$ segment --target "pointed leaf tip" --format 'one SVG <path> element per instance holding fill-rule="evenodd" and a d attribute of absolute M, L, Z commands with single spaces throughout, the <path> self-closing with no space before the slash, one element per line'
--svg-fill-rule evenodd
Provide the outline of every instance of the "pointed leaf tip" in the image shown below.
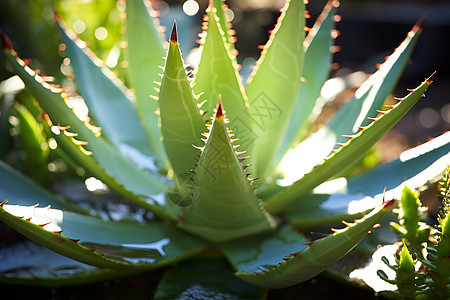
<path fill-rule="evenodd" d="M 426 12 L 425 14 L 424 12 L 420 18 L 419 18 L 414 27 L 414 29 L 418 29 L 417 30 L 421 28 L 422 28 L 422 26 L 427 16 Z"/>
<path fill-rule="evenodd" d="M 13 50 L 13 46 L 11 41 L 7 35 L 1 29 L 0 31 L 1 39 L 1 43 L 4 50 Z"/>
<path fill-rule="evenodd" d="M 222 103 L 220 94 L 219 96 L 218 103 L 216 109 L 216 114 L 215 118 L 220 118 L 224 116 L 224 112 Z"/>
<path fill-rule="evenodd" d="M 174 21 L 174 22 L 170 38 L 170 42 L 177 43 L 178 43 L 177 32 L 176 21 Z"/>
<path fill-rule="evenodd" d="M 434 71 L 431 76 L 426 79 L 427 82 L 430 83 L 434 80 L 435 75 L 437 71 Z"/>

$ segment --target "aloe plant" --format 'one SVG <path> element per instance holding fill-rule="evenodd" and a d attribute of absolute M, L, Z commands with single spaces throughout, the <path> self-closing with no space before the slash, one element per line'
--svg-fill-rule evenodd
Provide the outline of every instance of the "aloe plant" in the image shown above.
<path fill-rule="evenodd" d="M 288 1 L 245 87 L 240 79 L 230 24 L 224 19 L 223 1 L 211 1 L 207 10 L 201 44 L 201 60 L 193 74 L 187 73 L 181 56 L 175 23 L 167 44 L 163 42 L 151 7 L 140 0 L 129 0 L 127 4 L 127 36 L 131 93 L 58 18 L 61 36 L 81 94 L 89 109 L 90 119 L 82 119 L 74 114 L 67 91 L 47 81 L 20 58 L 8 37 L 2 32 L 3 54 L 42 108 L 60 149 L 89 175 L 100 180 L 130 203 L 151 212 L 154 219 L 138 222 L 102 219 L 44 190 L 5 164 L 0 162 L 0 197 L 5 199 L 0 206 L 0 220 L 42 246 L 27 243 L 0 250 L 29 252 L 26 271 L 20 261 L 6 257 L 0 280 L 4 282 L 20 282 L 49 285 L 72 284 L 125 275 L 166 266 L 188 259 L 167 272 L 155 294 L 156 298 L 173 298 L 202 290 L 233 294 L 239 297 L 255 298 L 260 289 L 252 290 L 248 284 L 265 289 L 287 287 L 316 276 L 349 252 L 376 224 L 391 207 L 404 180 L 414 187 L 421 186 L 444 170 L 450 147 L 448 133 L 405 153 L 397 160 L 349 179 L 339 178 L 340 174 L 361 159 L 369 150 L 422 96 L 432 82 L 434 74 L 387 110 L 377 111 L 395 86 L 421 31 L 417 24 L 394 52 L 327 124 L 306 139 L 298 140 L 304 130 L 310 127 L 312 112 L 331 66 L 336 1 L 330 1 L 305 38 L 305 10 L 303 0 Z M 345 225 L 320 239 L 312 239 L 307 228 L 342 221 Z M 287 186 L 278 185 L 276 181 L 286 175 L 277 168 L 283 158 L 296 168 L 288 175 L 292 182 Z M 47 257 L 48 265 L 38 265 L 37 254 Z M 181 273 L 185 275 L 183 284 L 175 285 Z M 223 260 L 208 254 L 221 253 L 229 264 Z M 67 257 L 55 256 L 43 246 Z M 289 148 L 296 154 L 287 157 Z M 240 280 L 230 278 L 233 272 Z"/>

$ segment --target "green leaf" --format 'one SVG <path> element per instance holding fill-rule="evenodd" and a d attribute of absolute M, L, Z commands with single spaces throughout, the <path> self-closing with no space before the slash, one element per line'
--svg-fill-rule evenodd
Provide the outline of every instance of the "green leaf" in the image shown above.
<path fill-rule="evenodd" d="M 13 51 L 5 50 L 5 55 L 30 92 L 49 116 L 53 124 L 62 125 L 59 127 L 65 134 L 70 127 L 72 139 L 75 135 L 78 140 L 71 140 L 76 146 L 71 145 L 71 155 L 80 165 L 88 170 L 94 170 L 96 175 L 105 175 L 97 178 L 105 182 L 112 182 L 111 177 L 120 185 L 113 185 L 119 193 L 144 206 L 158 214 L 170 218 L 175 219 L 173 208 L 165 209 L 166 205 L 170 204 L 165 198 L 166 186 L 159 175 L 150 173 L 140 168 L 127 158 L 120 154 L 113 146 L 98 135 L 98 129 L 85 122 L 81 121 L 66 104 L 67 99 L 65 93 L 55 87 L 50 85 L 25 64 L 20 58 L 16 57 Z M 86 159 L 86 155 L 92 155 L 92 159 Z"/>
<path fill-rule="evenodd" d="M 204 116 L 206 121 L 213 115 L 213 111 L 220 96 L 228 115 L 227 116 L 230 120 L 229 127 L 239 139 L 242 149 L 247 150 L 250 155 L 250 145 L 253 141 L 255 137 L 252 130 L 251 121 L 247 113 L 248 101 L 244 93 L 243 87 L 238 75 L 236 58 L 232 54 L 225 36 L 221 28 L 219 20 L 216 14 L 216 8 L 211 6 L 207 8 L 208 26 L 207 30 L 203 32 L 203 36 L 201 49 L 202 57 L 195 75 L 195 84 L 193 87 L 194 92 L 199 95 L 202 94 L 198 101 L 206 101 L 201 108 L 205 112 Z"/>
<path fill-rule="evenodd" d="M 86 44 L 75 37 L 74 33 L 70 31 L 66 25 L 60 22 L 59 26 L 63 41 L 74 72 L 75 78 L 84 100 L 89 109 L 89 113 L 92 117 L 96 124 L 102 128 L 102 134 L 116 147 L 124 154 L 138 162 L 142 162 L 142 160 L 150 160 L 149 164 L 153 163 L 155 154 L 151 152 L 151 147 L 147 140 L 147 136 L 139 121 L 134 103 L 130 99 L 131 96 L 123 84 L 110 70 L 105 67 L 99 67 L 102 63 L 96 56 L 85 47 L 80 47 Z M 135 158 L 131 153 L 130 146 L 142 154 Z"/>
<path fill-rule="evenodd" d="M 56 208 L 61 209 L 75 209 L 74 205 L 69 203 L 62 198 L 56 197 L 8 165 L 1 161 L 0 162 L 0 202 L 7 200 L 12 204 L 19 204 L 29 206 L 38 203 L 43 206 L 51 205 Z"/>
<path fill-rule="evenodd" d="M 212 241 L 219 242 L 229 240 L 263 231 L 275 227 L 275 222 L 263 209 L 260 201 L 257 197 L 240 161 L 240 160 L 230 139 L 221 103 L 219 102 L 211 129 L 194 175 L 192 191 L 193 205 L 187 209 L 182 219 L 181 227 L 200 236 Z"/>
<path fill-rule="evenodd" d="M 163 141 L 166 152 L 180 185 L 184 184 L 192 174 L 188 171 L 194 168 L 195 155 L 199 152 L 192 145 L 200 145 L 201 141 L 201 134 L 207 131 L 202 117 L 197 106 L 196 98 L 193 92 L 187 77 L 177 40 L 176 23 L 172 30 L 172 35 L 166 60 L 165 68 L 160 91 L 159 99 L 160 107 L 161 129 L 163 137 Z"/>
<path fill-rule="evenodd" d="M 400 253 L 400 257 L 398 263 L 398 268 L 396 271 L 397 276 L 396 277 L 396 282 L 398 289 L 402 296 L 410 298 L 415 296 L 417 287 L 416 286 L 416 276 L 414 262 L 408 250 L 407 246 L 403 242 L 403 247 Z"/>
<path fill-rule="evenodd" d="M 137 112 L 148 135 L 150 144 L 160 159 L 163 166 L 167 163 L 167 158 L 161 142 L 161 135 L 158 116 L 155 112 L 159 107 L 158 102 L 148 97 L 155 94 L 154 87 L 156 87 L 155 82 L 160 82 L 161 78 L 159 74 L 161 72 L 160 68 L 164 63 L 163 58 L 166 54 L 161 37 L 162 33 L 160 28 L 151 16 L 157 13 L 150 7 L 150 2 L 142 0 L 134 0 L 126 2 L 127 22 L 126 20 L 130 78 L 136 94 L 136 100 Z"/>
<path fill-rule="evenodd" d="M 426 184 L 430 178 L 435 178 L 444 170 L 450 158 L 450 133 L 446 133 L 428 142 L 403 152 L 398 159 L 377 167 L 363 174 L 348 179 L 340 178 L 317 187 L 313 192 L 288 205 L 282 214 L 293 225 L 299 227 L 308 227 L 338 221 L 342 219 L 352 219 L 359 216 L 362 212 L 371 210 L 380 202 L 384 196 L 388 199 L 399 198 L 405 184 L 416 190 Z M 382 192 L 386 186 L 386 192 Z"/>
<path fill-rule="evenodd" d="M 304 1 L 290 1 L 286 5 L 270 38 L 265 46 L 247 85 L 245 91 L 248 97 L 250 106 L 248 112 L 255 124 L 253 129 L 255 136 L 252 146 L 254 154 L 252 158 L 258 176 L 266 177 L 273 171 L 271 164 L 267 163 L 272 161 L 279 150 L 280 145 L 288 126 L 291 114 L 296 102 L 302 74 L 304 51 L 303 45 L 304 39 Z M 232 115 L 229 120 L 233 120 Z"/>
<path fill-rule="evenodd" d="M 232 50 L 234 49 L 233 36 L 234 35 L 230 33 L 230 29 L 232 25 L 231 23 L 227 21 L 225 10 L 229 7 L 225 4 L 225 0 L 213 0 L 213 5 L 216 10 L 216 14 L 219 20 L 220 27 L 221 29 L 224 34 L 225 40 L 227 43 L 229 48 Z"/>
<path fill-rule="evenodd" d="M 420 205 L 420 201 L 418 197 L 409 187 L 405 186 L 402 195 L 400 199 L 400 205 L 399 209 L 400 213 L 398 217 L 403 228 L 405 232 L 404 238 L 409 242 L 415 245 L 421 244 L 421 242 L 425 242 L 428 238 L 428 235 L 426 235 L 425 241 L 418 241 L 419 235 L 420 220 L 419 209 Z"/>
<path fill-rule="evenodd" d="M 37 182 L 44 183 L 48 172 L 47 166 L 49 153 L 49 148 L 45 138 L 43 126 L 39 123 L 25 106 L 19 104 L 15 104 L 13 114 L 19 121 L 17 127 L 21 144 L 25 154 L 26 160 L 25 172 Z"/>
<path fill-rule="evenodd" d="M 164 266 L 197 254 L 205 248 L 207 244 L 195 237 L 180 231 L 168 224 L 153 223 L 149 224 L 144 224 L 121 222 L 113 222 L 69 212 L 50 208 L 40 208 L 36 206 L 9 205 L 3 203 L 0 209 L 0 220 L 32 240 L 63 255 L 87 264 L 105 268 L 137 268 L 150 269 Z"/>
<path fill-rule="evenodd" d="M 348 139 L 343 135 L 353 135 L 360 131 L 359 127 L 368 125 L 368 117 L 373 117 L 377 115 L 377 110 L 381 107 L 387 96 L 391 93 L 408 61 L 414 47 L 419 37 L 421 31 L 421 27 L 415 26 L 398 48 L 394 52 L 380 67 L 378 71 L 368 78 L 355 93 L 353 97 L 342 107 L 338 111 L 327 124 L 322 127 L 313 135 L 301 143 L 287 154 L 290 156 L 285 158 L 286 165 L 295 165 L 296 167 L 286 172 L 285 176 L 289 184 L 299 179 L 314 167 L 322 162 L 324 158 L 330 155 L 336 146 L 336 143 L 345 143 Z"/>
<path fill-rule="evenodd" d="M 320 95 L 321 90 L 325 82 L 328 78 L 332 60 L 332 55 L 331 48 L 333 44 L 333 30 L 334 26 L 333 19 L 335 12 L 333 1 L 329 1 L 328 3 L 305 39 L 305 55 L 302 74 L 303 81 L 300 82 L 300 86 L 295 105 L 293 109 L 287 130 L 277 155 L 272 164 L 272 168 L 276 167 L 286 152 L 298 138 L 305 135 L 313 119 L 311 119 L 316 102 Z"/>
<path fill-rule="evenodd" d="M 255 265 L 259 265 L 259 267 L 253 266 L 252 270 L 241 269 L 239 263 L 233 262 L 233 265 L 238 268 L 236 275 L 240 278 L 254 285 L 267 288 L 283 288 L 309 279 L 317 275 L 336 262 L 346 254 L 363 239 L 376 223 L 393 205 L 393 200 L 385 203 L 372 212 L 363 219 L 351 224 L 345 223 L 347 227 L 339 230 L 333 229 L 334 233 L 315 241 L 308 243 L 309 247 L 300 248 L 297 253 L 286 252 L 284 258 L 275 263 L 266 263 L 267 259 L 265 260 L 258 257 L 250 256 L 247 258 Z M 251 246 L 243 248 L 241 252 L 250 251 L 255 254 L 255 248 L 259 250 L 257 242 Z M 233 260 L 229 253 L 225 252 L 228 258 Z M 277 239 L 282 241 L 286 239 L 281 237 Z M 241 258 L 245 256 L 239 255 Z"/>
<path fill-rule="evenodd" d="M 246 283 L 234 276 L 233 270 L 226 260 L 221 257 L 213 256 L 203 256 L 185 261 L 170 269 L 165 273 L 159 284 L 153 299 L 252 299 L 263 299 L 264 290 L 257 288 Z"/>
<path fill-rule="evenodd" d="M 0 252 L 2 259 L 0 266 L 0 283 L 5 284 L 38 285 L 38 286 L 57 287 L 83 284 L 106 280 L 123 276 L 127 276 L 137 272 L 137 270 L 118 270 L 98 268 L 70 259 L 33 242 L 27 240 L 16 243 L 9 245 L 2 245 Z"/>
<path fill-rule="evenodd" d="M 397 123 L 422 96 L 432 81 L 433 74 L 430 78 L 426 79 L 419 87 L 415 89 L 408 95 L 402 99 L 387 112 L 383 112 L 380 118 L 373 119 L 372 123 L 363 129 L 356 135 L 349 137 L 347 143 L 341 145 L 341 148 L 328 158 L 320 165 L 316 166 L 312 171 L 281 192 L 271 198 L 265 202 L 265 207 L 272 212 L 279 212 L 289 203 L 306 194 L 323 182 L 340 173 L 357 161 L 388 131 Z"/>

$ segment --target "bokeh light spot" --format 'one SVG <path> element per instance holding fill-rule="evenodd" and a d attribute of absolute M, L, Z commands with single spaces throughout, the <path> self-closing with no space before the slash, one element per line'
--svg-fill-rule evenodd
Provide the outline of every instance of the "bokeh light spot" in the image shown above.
<path fill-rule="evenodd" d="M 198 13 L 199 9 L 199 5 L 196 1 L 192 0 L 188 0 L 183 4 L 182 8 L 185 14 L 186 13 L 188 16 L 192 16 Z"/>
<path fill-rule="evenodd" d="M 106 39 L 106 38 L 108 34 L 107 29 L 103 27 L 98 27 L 95 31 L 95 36 L 98 40 L 102 40 Z"/>
<path fill-rule="evenodd" d="M 73 31 L 77 33 L 78 34 L 80 34 L 84 32 L 86 28 L 86 27 L 85 23 L 82 20 L 78 20 L 74 22 L 73 27 Z"/>

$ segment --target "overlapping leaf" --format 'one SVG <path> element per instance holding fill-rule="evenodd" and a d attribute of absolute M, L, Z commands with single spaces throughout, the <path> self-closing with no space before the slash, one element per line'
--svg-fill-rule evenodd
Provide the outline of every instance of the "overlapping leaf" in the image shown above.
<path fill-rule="evenodd" d="M 275 223 L 271 216 L 266 213 L 257 197 L 249 180 L 239 157 L 241 153 L 237 153 L 230 139 L 221 102 L 219 102 L 210 132 L 205 142 L 206 144 L 201 154 L 193 179 L 192 195 L 193 205 L 184 214 L 181 225 L 185 229 L 209 240 L 220 242 L 256 233 L 273 228 Z"/>
<path fill-rule="evenodd" d="M 333 150 L 336 146 L 336 143 L 343 143 L 348 140 L 342 135 L 352 135 L 358 132 L 360 126 L 366 126 L 368 123 L 368 117 L 375 117 L 386 98 L 391 93 L 408 61 L 422 29 L 416 25 L 410 32 L 406 38 L 402 43 L 386 61 L 380 66 L 379 70 L 367 79 L 356 92 L 354 96 L 334 115 L 332 119 L 313 135 L 298 145 L 295 149 L 288 153 L 286 160 L 295 160 L 298 167 L 286 174 L 288 185 L 299 179 L 308 172 L 315 166 L 321 163 Z M 295 162 L 291 162 L 285 162 L 292 165 Z"/>
<path fill-rule="evenodd" d="M 10 205 L 3 203 L 0 209 L 0 220 L 32 240 L 63 255 L 87 264 L 105 268 L 142 268 L 149 269 L 163 266 L 196 254 L 203 250 L 208 245 L 200 239 L 180 231 L 171 226 L 157 223 L 147 224 L 120 222 L 111 222 L 70 212 L 49 208 L 40 208 L 36 206 L 30 206 Z"/>
<path fill-rule="evenodd" d="M 288 126 L 291 114 L 294 108 L 298 93 L 302 73 L 304 53 L 303 43 L 305 34 L 303 29 L 305 25 L 304 19 L 304 1 L 290 1 L 283 10 L 278 22 L 269 40 L 265 46 L 246 87 L 245 92 L 248 97 L 250 107 L 248 111 L 250 117 L 254 122 L 253 129 L 255 137 L 252 144 L 252 159 L 258 175 L 264 177 L 270 174 L 273 170 L 270 163 L 278 151 Z M 233 120 L 231 114 L 229 119 Z"/>
<path fill-rule="evenodd" d="M 7 48 L 3 52 L 15 70 L 27 86 L 30 92 L 39 102 L 41 106 L 49 116 L 53 124 L 62 126 L 66 131 L 69 127 L 72 133 L 71 138 L 76 136 L 76 140 L 71 140 L 77 145 L 70 154 L 83 167 L 89 170 L 95 169 L 95 175 L 105 174 L 98 179 L 108 182 L 117 181 L 121 187 L 117 191 L 155 212 L 170 218 L 174 218 L 174 212 L 170 212 L 163 207 L 166 202 L 164 195 L 166 187 L 158 174 L 152 174 L 140 168 L 120 153 L 109 143 L 99 136 L 99 128 L 93 127 L 86 122 L 80 120 L 66 104 L 67 99 L 63 90 L 47 83 L 34 71 L 27 66 L 24 61 L 17 57 L 13 49 Z M 91 154 L 96 163 L 92 164 L 92 160 L 84 156 Z"/>
<path fill-rule="evenodd" d="M 70 31 L 64 23 L 60 22 L 59 26 L 63 41 L 74 72 L 75 78 L 83 98 L 89 109 L 89 113 L 98 126 L 102 127 L 102 134 L 116 147 L 121 150 L 123 154 L 128 155 L 132 159 L 143 164 L 143 160 L 151 160 L 147 165 L 151 165 L 156 158 L 148 141 L 146 133 L 142 127 L 138 117 L 135 105 L 131 99 L 131 95 L 123 84 L 110 70 L 105 67 L 99 67 L 102 63 L 96 56 L 85 47 L 81 47 L 86 44 L 75 37 L 74 33 Z M 135 153 L 142 153 L 137 159 L 131 152 L 130 147 L 135 149 Z"/>
<path fill-rule="evenodd" d="M 164 147 L 177 179 L 183 184 L 190 176 L 189 170 L 194 168 L 193 164 L 197 150 L 192 146 L 201 144 L 201 134 L 207 130 L 205 126 L 196 101 L 196 96 L 194 95 L 186 74 L 177 39 L 176 23 L 172 30 L 171 38 L 159 95 L 161 130 L 163 137 Z"/>
<path fill-rule="evenodd" d="M 164 65 L 163 58 L 166 54 L 161 37 L 161 27 L 156 23 L 154 18 L 157 13 L 153 10 L 148 1 L 138 0 L 127 1 L 126 6 L 127 19 L 126 23 L 127 27 L 128 58 L 131 83 L 135 91 L 137 112 L 141 120 L 142 124 L 148 135 L 150 144 L 160 160 L 163 168 L 167 162 L 167 158 L 161 142 L 161 133 L 158 125 L 159 121 L 156 112 L 158 108 L 158 102 L 150 98 L 150 95 L 156 95 L 154 89 L 155 85 L 154 82 L 160 82 L 161 79 L 159 74 L 161 71 L 159 67 Z"/>
<path fill-rule="evenodd" d="M 302 227 L 308 227 L 331 222 L 336 222 L 343 219 L 350 220 L 358 216 L 363 212 L 371 210 L 381 201 L 383 196 L 389 199 L 401 197 L 403 185 L 416 189 L 427 184 L 430 179 L 439 175 L 445 168 L 450 158 L 450 133 L 446 133 L 428 142 L 413 149 L 408 150 L 401 154 L 400 158 L 375 168 L 361 175 L 346 179 L 340 178 L 318 187 L 314 192 L 303 197 L 301 201 L 296 201 L 287 206 L 283 214 L 286 219 L 295 226 Z"/>
<path fill-rule="evenodd" d="M 431 84 L 433 76 L 427 79 L 417 88 L 401 100 L 387 112 L 383 112 L 381 117 L 374 119 L 372 123 L 363 129 L 356 135 L 348 137 L 348 141 L 344 144 L 330 157 L 325 160 L 322 164 L 317 166 L 309 173 L 284 190 L 265 202 L 265 207 L 270 211 L 274 212 L 281 211 L 285 205 L 306 194 L 323 182 L 338 174 L 349 167 L 365 154 L 383 135 L 395 125 L 424 94 L 429 85 Z"/>
<path fill-rule="evenodd" d="M 293 231 L 288 229 L 282 230 L 269 239 L 251 238 L 239 245 L 239 251 L 232 243 L 221 248 L 230 260 L 237 270 L 236 276 L 254 285 L 267 288 L 280 288 L 289 286 L 295 283 L 304 281 L 317 275 L 336 262 L 361 241 L 378 221 L 393 205 L 393 200 L 383 204 L 366 217 L 351 224 L 343 223 L 348 227 L 338 230 L 334 230 L 333 234 L 306 244 L 301 242 L 303 238 Z"/>

